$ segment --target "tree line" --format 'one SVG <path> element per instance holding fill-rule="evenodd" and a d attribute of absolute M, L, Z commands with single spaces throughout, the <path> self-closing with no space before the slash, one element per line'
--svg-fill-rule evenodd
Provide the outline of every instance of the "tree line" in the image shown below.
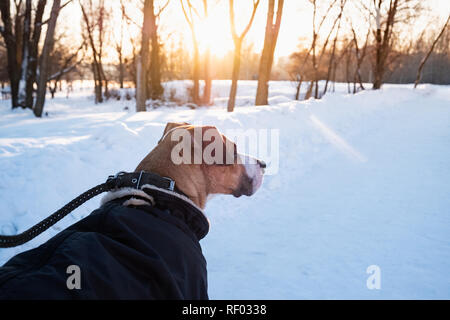
<path fill-rule="evenodd" d="M 368 88 L 379 89 L 384 82 L 414 82 L 416 86 L 422 81 L 450 84 L 449 19 L 442 25 L 428 25 L 418 37 L 405 42 L 400 31 L 412 25 L 425 9 L 420 0 L 305 0 L 304 5 L 312 16 L 311 37 L 301 42 L 298 49 L 282 65 L 274 63 L 274 56 L 285 5 L 285 0 L 248 0 L 249 12 L 236 11 L 234 0 L 113 0 L 6 0 L 0 2 L 1 21 L 0 26 L 0 82 L 9 84 L 12 108 L 30 108 L 38 118 L 42 115 L 47 91 L 53 96 L 63 80 L 67 82 L 85 76 L 94 80 L 95 103 L 101 103 L 110 96 L 111 83 L 117 83 L 122 89 L 126 83 L 135 88 L 136 111 L 146 111 L 146 100 L 163 98 L 164 91 L 162 82 L 175 79 L 191 79 L 190 98 L 194 105 L 212 105 L 211 88 L 213 79 L 232 78 L 227 109 L 233 112 L 239 78 L 258 80 L 255 105 L 268 105 L 269 79 L 287 78 L 296 83 L 296 99 L 319 98 L 334 88 L 334 82 L 347 82 L 349 91 L 354 93 Z M 210 7 L 226 1 L 233 47 L 224 57 L 213 56 L 209 47 L 201 52 L 197 32 L 199 25 L 208 18 Z M 184 18 L 191 37 L 170 42 L 170 35 L 161 36 L 161 29 L 170 19 L 167 9 L 169 2 L 173 2 Z M 80 12 L 81 37 L 78 44 L 65 37 L 64 24 L 58 23 L 61 11 L 70 6 Z M 246 38 L 258 10 L 265 10 L 266 19 L 262 52 L 256 52 Z M 104 63 L 105 57 L 110 50 L 116 52 L 117 62 Z M 138 38 L 128 31 L 132 28 L 140 30 Z M 125 43 L 132 48 L 131 54 L 125 54 Z M 236 25 L 236 21 L 245 22 L 239 31 Z M 186 41 L 191 41 L 191 53 L 187 48 Z M 113 10 L 120 13 L 119 17 L 113 17 Z M 132 10 L 140 7 L 138 15 Z M 111 37 L 113 29 L 118 36 Z"/>

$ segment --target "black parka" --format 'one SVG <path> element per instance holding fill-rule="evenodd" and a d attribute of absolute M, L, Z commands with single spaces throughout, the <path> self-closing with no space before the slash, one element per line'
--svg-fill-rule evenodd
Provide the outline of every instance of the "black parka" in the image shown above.
<path fill-rule="evenodd" d="M 207 219 L 196 212 L 189 212 L 184 202 L 180 207 L 172 202 L 172 208 L 150 206 L 126 207 L 121 204 L 129 198 L 122 198 L 108 202 L 77 223 L 66 229 L 39 247 L 22 253 L 9 260 L 0 270 L 0 299 L 208 299 L 206 263 L 198 240 L 206 234 Z M 70 289 L 67 284 L 69 277 L 74 274 L 69 267 L 74 265 L 79 267 L 81 289 Z"/>

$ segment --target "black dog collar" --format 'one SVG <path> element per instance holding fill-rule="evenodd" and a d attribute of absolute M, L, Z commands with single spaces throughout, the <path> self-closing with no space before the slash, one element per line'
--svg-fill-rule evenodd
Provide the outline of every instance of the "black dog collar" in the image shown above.
<path fill-rule="evenodd" d="M 137 189 L 141 189 L 142 186 L 147 184 L 149 185 L 153 185 L 159 188 L 177 193 L 187 197 L 184 193 L 175 186 L 175 181 L 167 177 L 163 177 L 157 174 L 143 171 L 137 172 L 128 173 L 128 172 L 121 171 L 114 175 L 110 175 L 107 180 L 107 183 L 113 188 L 120 188 L 129 187 Z"/>

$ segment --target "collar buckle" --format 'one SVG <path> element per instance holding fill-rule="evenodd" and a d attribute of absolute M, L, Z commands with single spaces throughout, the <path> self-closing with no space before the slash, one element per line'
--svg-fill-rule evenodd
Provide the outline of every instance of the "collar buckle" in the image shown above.
<path fill-rule="evenodd" d="M 175 181 L 167 177 L 161 177 L 170 183 L 169 184 L 169 185 L 167 189 L 171 191 L 174 191 L 175 185 Z"/>

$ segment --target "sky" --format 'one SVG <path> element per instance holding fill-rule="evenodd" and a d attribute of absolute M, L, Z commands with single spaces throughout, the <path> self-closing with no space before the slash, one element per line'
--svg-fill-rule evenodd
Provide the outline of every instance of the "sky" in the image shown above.
<path fill-rule="evenodd" d="M 312 6 L 308 0 L 285 0 L 282 21 L 275 53 L 276 58 L 287 56 L 296 51 L 302 40 L 305 45 L 310 43 L 312 31 Z M 205 21 L 198 20 L 196 24 L 198 38 L 200 42 L 200 49 L 204 50 L 209 44 L 214 55 L 221 56 L 233 49 L 233 43 L 230 31 L 228 0 L 208 0 L 209 10 L 209 19 Z M 160 34 L 162 41 L 178 41 L 179 37 L 183 38 L 185 45 L 190 49 L 192 41 L 189 28 L 182 11 L 179 0 L 170 0 L 169 4 L 161 15 L 160 22 Z M 422 2 L 430 9 L 424 12 L 421 16 L 406 33 L 410 35 L 420 34 L 431 20 L 435 26 L 441 25 L 450 11 L 450 0 L 427 0 Z M 263 44 L 268 0 L 261 0 L 252 26 L 246 38 L 246 43 L 254 43 L 254 51 L 260 51 Z M 73 38 L 80 34 L 80 17 L 77 0 L 62 13 L 64 24 Z M 252 8 L 252 0 L 237 0 L 235 4 L 235 9 L 237 32 L 240 33 L 249 19 Z M 354 4 L 358 2 L 357 0 L 348 0 L 346 7 L 353 23 L 361 34 L 367 31 L 367 23 L 361 19 Z M 109 38 L 117 38 L 120 31 L 120 0 L 108 0 L 107 3 L 118 2 L 112 6 L 115 27 Z M 127 1 L 127 14 L 138 24 L 142 24 L 142 15 L 139 8 L 133 6 Z M 130 33 L 133 38 L 140 37 L 137 26 L 130 26 Z M 165 0 L 155 0 L 156 8 L 165 3 Z M 191 0 L 199 9 L 201 1 L 197 0 Z M 125 51 L 131 52 L 131 46 L 125 43 Z M 331 24 L 331 18 L 330 21 L 324 24 L 324 32 Z M 111 60 L 115 52 L 110 52 Z M 372 3 L 368 0 L 362 0 L 367 2 Z"/>

